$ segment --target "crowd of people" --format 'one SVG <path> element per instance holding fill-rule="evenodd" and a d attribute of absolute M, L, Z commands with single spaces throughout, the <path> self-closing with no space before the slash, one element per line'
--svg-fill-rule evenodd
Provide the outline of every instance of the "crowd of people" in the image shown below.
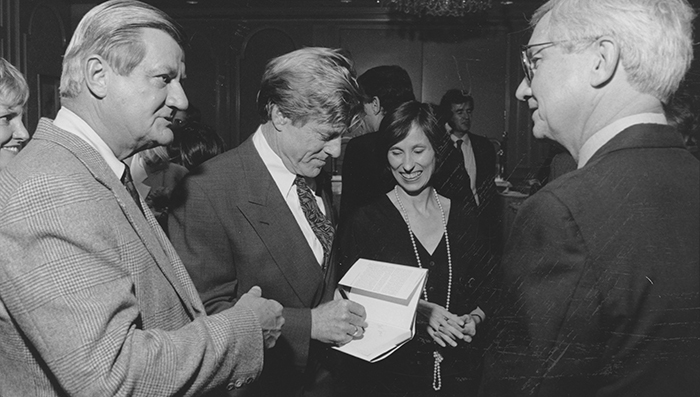
<path fill-rule="evenodd" d="M 356 78 L 352 60 L 340 49 L 306 47 L 271 59 L 265 67 L 257 100 L 260 127 L 244 142 L 230 150 L 190 103 L 181 84 L 185 69 L 184 32 L 172 18 L 153 6 L 134 0 L 109 0 L 92 8 L 79 22 L 64 55 L 60 89 L 61 107 L 54 120 L 42 118 L 31 138 L 21 119 L 30 93 L 25 79 L 15 67 L 0 57 L 0 375 L 1 396 L 359 396 L 694 396 L 700 388 L 700 166 L 697 157 L 697 116 L 680 86 L 693 58 L 692 23 L 696 13 L 686 0 L 549 0 L 532 15 L 532 36 L 520 55 L 525 76 L 514 94 L 531 108 L 534 137 L 552 139 L 570 158 L 571 164 L 521 205 L 506 243 L 497 227 L 494 149 L 487 139 L 471 131 L 475 99 L 463 90 L 447 90 L 439 105 L 417 102 L 408 73 L 398 65 L 375 66 Z M 373 364 L 332 349 L 363 338 L 369 324 L 365 308 L 339 291 L 337 282 L 359 258 L 429 269 L 415 316 L 415 336 L 389 356 Z M 341 136 L 362 122 L 368 132 L 351 140 L 345 153 L 341 207 L 336 215 L 326 162 L 341 155 Z"/>

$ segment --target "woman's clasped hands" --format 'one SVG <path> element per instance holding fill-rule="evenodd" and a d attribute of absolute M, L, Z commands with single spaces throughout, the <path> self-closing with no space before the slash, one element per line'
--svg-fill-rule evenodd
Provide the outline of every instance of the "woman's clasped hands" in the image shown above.
<path fill-rule="evenodd" d="M 420 299 L 418 307 L 418 312 L 421 322 L 427 322 L 427 327 L 428 333 L 439 346 L 444 347 L 449 346 L 456 347 L 459 341 L 471 342 L 476 333 L 476 324 L 471 315 L 467 314 L 459 316 L 450 312 L 440 305 Z"/>

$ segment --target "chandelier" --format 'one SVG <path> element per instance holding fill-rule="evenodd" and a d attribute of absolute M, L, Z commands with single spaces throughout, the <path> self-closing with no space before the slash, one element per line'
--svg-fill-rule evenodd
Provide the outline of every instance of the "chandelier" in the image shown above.
<path fill-rule="evenodd" d="M 483 11 L 491 7 L 491 0 L 382 0 L 384 6 L 388 6 L 401 12 L 418 15 L 442 16 L 459 17 L 464 16 L 469 13 Z"/>

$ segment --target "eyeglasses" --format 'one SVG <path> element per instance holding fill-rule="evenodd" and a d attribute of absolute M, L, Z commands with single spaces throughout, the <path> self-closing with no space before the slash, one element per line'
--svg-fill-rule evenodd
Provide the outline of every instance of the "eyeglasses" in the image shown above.
<path fill-rule="evenodd" d="M 536 68 L 532 59 L 533 55 L 534 55 L 531 51 L 532 48 L 539 47 L 543 47 L 538 51 L 538 53 L 546 48 L 562 43 L 564 41 L 553 41 L 549 42 L 538 43 L 529 45 L 523 45 L 521 53 L 521 62 L 525 76 L 530 84 L 531 82 Z"/>
<path fill-rule="evenodd" d="M 546 42 L 527 45 L 522 45 L 521 58 L 521 62 L 525 76 L 530 84 L 531 83 L 536 67 L 532 58 L 537 53 L 549 47 L 573 41 L 579 41 L 590 40 L 594 42 L 600 38 L 600 36 L 595 37 L 584 37 L 576 39 L 555 41 Z M 543 47 L 535 53 L 530 50 L 536 47 Z"/>

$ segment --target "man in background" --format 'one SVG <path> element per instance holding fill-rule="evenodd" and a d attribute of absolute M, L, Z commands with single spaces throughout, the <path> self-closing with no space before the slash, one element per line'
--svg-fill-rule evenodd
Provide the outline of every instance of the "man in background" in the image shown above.
<path fill-rule="evenodd" d="M 532 19 L 533 33 L 521 56 L 526 76 L 516 91 L 517 98 L 527 102 L 532 112 L 534 137 L 554 139 L 576 159 L 578 169 L 557 178 L 523 203 L 517 215 L 502 263 L 507 294 L 495 328 L 500 334 L 486 361 L 482 395 L 495 396 L 526 395 L 549 396 L 695 396 L 700 388 L 700 202 L 700 163 L 685 149 L 681 135 L 667 123 L 662 106 L 678 87 L 690 65 L 693 52 L 692 23 L 695 13 L 686 0 L 551 0 L 536 11 Z"/>
<path fill-rule="evenodd" d="M 341 222 L 355 209 L 370 202 L 390 190 L 395 184 L 394 178 L 386 171 L 384 155 L 376 152 L 376 148 L 379 135 L 379 127 L 385 114 L 392 111 L 402 103 L 415 99 L 410 78 L 407 72 L 398 65 L 384 65 L 369 69 L 358 78 L 358 82 L 363 91 L 364 116 L 363 120 L 367 133 L 350 140 L 345 150 L 342 168 L 342 191 L 340 207 L 340 214 Z"/>
<path fill-rule="evenodd" d="M 184 74 L 183 35 L 173 20 L 157 9 L 138 1 L 116 0 L 100 4 L 87 13 L 77 27 L 64 56 L 60 90 L 62 106 L 55 120 L 41 119 L 33 138 L 17 158 L 0 174 L 0 251 L 0 396 L 106 396 L 201 395 L 218 386 L 239 387 L 256 379 L 263 367 L 263 346 L 273 347 L 283 324 L 280 304 L 260 298 L 260 289 L 253 286 L 233 308 L 208 317 L 184 266 L 136 190 L 123 160 L 142 149 L 171 142 L 171 115 L 188 104 L 180 82 Z"/>
<path fill-rule="evenodd" d="M 334 299 L 336 271 L 331 255 L 335 231 L 330 195 L 318 177 L 328 158 L 339 156 L 341 137 L 361 112 L 361 96 L 350 61 L 337 50 L 325 48 L 305 48 L 277 57 L 269 62 L 264 72 L 258 97 L 258 108 L 261 124 L 257 131 L 241 145 L 206 162 L 183 180 L 179 204 L 177 191 L 169 224 L 170 236 L 198 289 L 208 313 L 218 313 L 231 307 L 253 285 L 261 286 L 266 295 L 282 304 L 285 323 L 283 332 L 275 348 L 268 351 L 261 380 L 235 394 L 249 396 L 332 396 L 327 347 L 342 344 L 361 336 L 366 325 L 364 308 L 353 301 Z"/>
<path fill-rule="evenodd" d="M 490 251 L 495 254 L 500 254 L 500 240 L 501 232 L 495 182 L 496 164 L 496 151 L 489 139 L 471 132 L 471 121 L 474 108 L 474 101 L 473 97 L 458 89 L 451 89 L 444 94 L 439 105 L 440 114 L 446 130 L 452 144 L 444 162 L 435 179 L 435 187 L 448 197 L 458 199 L 465 203 L 475 205 L 478 220 L 481 228 L 487 238 Z"/>
<path fill-rule="evenodd" d="M 494 182 L 496 167 L 496 154 L 494 148 L 489 139 L 471 132 L 471 121 L 474 108 L 474 98 L 458 89 L 451 89 L 446 92 L 441 99 L 440 106 L 441 113 L 446 121 L 445 127 L 455 148 L 462 153 L 460 167 L 465 169 L 469 176 L 469 186 L 465 186 L 472 195 L 475 202 L 479 208 L 483 208 L 492 202 L 496 191 Z"/>

